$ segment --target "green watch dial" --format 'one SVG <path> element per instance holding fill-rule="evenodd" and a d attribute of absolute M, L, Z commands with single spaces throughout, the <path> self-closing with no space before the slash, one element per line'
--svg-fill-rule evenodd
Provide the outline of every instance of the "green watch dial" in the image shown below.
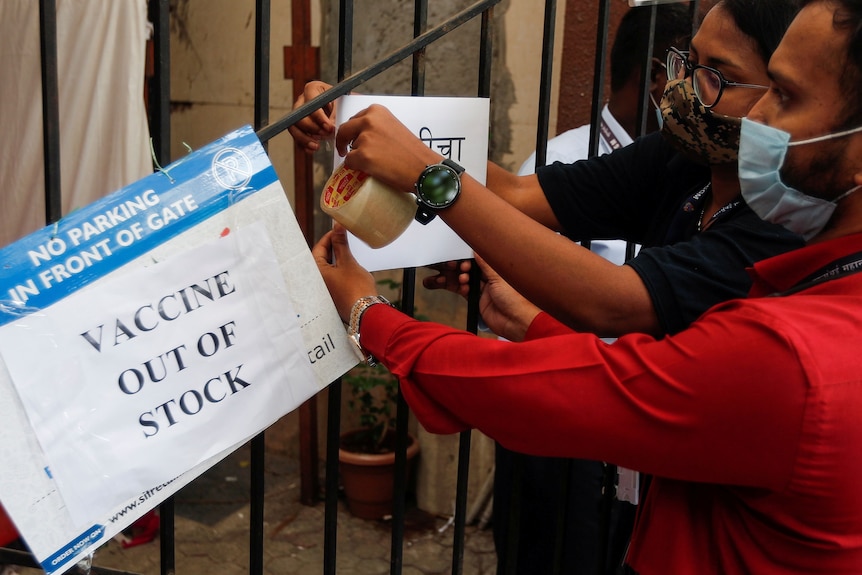
<path fill-rule="evenodd" d="M 423 202 L 432 207 L 445 207 L 452 203 L 458 195 L 460 191 L 460 179 L 458 173 L 453 169 L 448 166 L 442 165 L 434 165 L 428 167 L 423 174 L 417 190 Z"/>

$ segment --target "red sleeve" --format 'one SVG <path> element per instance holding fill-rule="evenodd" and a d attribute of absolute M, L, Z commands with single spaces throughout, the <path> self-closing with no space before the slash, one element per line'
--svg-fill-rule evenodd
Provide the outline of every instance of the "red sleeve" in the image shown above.
<path fill-rule="evenodd" d="M 424 428 L 436 433 L 452 433 L 476 427 L 511 449 L 532 454 L 602 460 L 670 478 L 776 488 L 784 487 L 795 462 L 794 442 L 788 440 L 799 435 L 806 394 L 806 379 L 794 348 L 783 336 L 775 318 L 763 313 L 711 313 L 680 334 L 659 340 L 640 334 L 625 335 L 610 346 L 594 336 L 562 329 L 546 316 L 537 317 L 528 333 L 548 336 L 519 343 L 482 338 L 438 324 L 413 320 L 388 306 L 373 306 L 362 319 L 362 344 L 399 377 L 405 397 Z"/>
<path fill-rule="evenodd" d="M 540 312 L 530 325 L 525 336 L 524 341 L 539 339 L 556 335 L 563 335 L 568 333 L 572 333 L 572 330 L 545 312 Z"/>

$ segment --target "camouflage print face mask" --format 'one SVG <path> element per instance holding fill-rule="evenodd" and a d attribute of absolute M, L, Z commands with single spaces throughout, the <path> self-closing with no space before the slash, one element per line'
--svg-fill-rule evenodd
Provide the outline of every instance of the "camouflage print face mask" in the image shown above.
<path fill-rule="evenodd" d="M 676 149 L 694 161 L 708 165 L 726 164 L 735 162 L 738 154 L 741 119 L 712 112 L 703 106 L 689 83 L 683 79 L 669 81 L 663 95 L 660 107 L 663 120 L 662 134 Z"/>

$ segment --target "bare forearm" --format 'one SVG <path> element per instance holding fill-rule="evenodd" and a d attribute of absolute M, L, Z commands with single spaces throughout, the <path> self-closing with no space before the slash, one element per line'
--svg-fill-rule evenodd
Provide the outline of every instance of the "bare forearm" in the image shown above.
<path fill-rule="evenodd" d="M 571 241 L 538 224 L 525 214 L 514 209 L 470 177 L 464 175 L 462 195 L 455 204 L 440 214 L 446 222 L 507 281 L 529 300 L 574 329 L 596 333 L 602 336 L 615 336 L 634 331 L 657 333 L 659 326 L 649 294 L 636 272 L 627 266 L 617 266 Z"/>
<path fill-rule="evenodd" d="M 498 189 L 493 192 L 468 174 L 462 175 L 462 196 L 449 207 L 440 211 L 440 216 L 509 283 L 531 301 L 573 328 L 590 331 L 602 335 L 615 335 L 632 331 L 657 332 L 657 322 L 650 297 L 638 275 L 626 266 L 618 267 L 561 236 L 545 225 L 550 208 L 536 176 L 506 176 L 499 167 L 489 164 L 488 183 Z M 336 138 L 336 146 L 348 167 L 361 170 L 398 190 L 412 191 L 417 178 L 426 166 L 441 161 L 441 156 L 423 144 L 384 107 L 372 105 L 341 126 Z M 530 209 L 519 210 L 503 198 L 509 193 L 518 194 L 518 201 L 510 196 L 512 202 L 546 212 L 545 217 L 532 218 Z"/>
<path fill-rule="evenodd" d="M 523 176 L 516 175 L 489 161 L 487 167 L 486 184 L 487 188 L 511 205 L 543 225 L 554 230 L 560 230 L 559 223 L 550 207 L 535 175 Z"/>

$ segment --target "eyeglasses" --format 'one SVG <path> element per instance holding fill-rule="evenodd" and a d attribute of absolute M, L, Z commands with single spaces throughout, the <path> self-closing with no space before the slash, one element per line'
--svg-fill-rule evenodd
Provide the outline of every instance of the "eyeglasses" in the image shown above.
<path fill-rule="evenodd" d="M 667 55 L 666 66 L 667 73 L 669 80 L 692 77 L 692 84 L 695 94 L 706 108 L 711 108 L 717 104 L 726 87 L 736 87 L 762 89 L 766 90 L 769 86 L 733 82 L 726 80 L 720 71 L 714 68 L 690 63 L 688 56 L 689 52 L 670 48 Z M 686 74 L 681 75 L 684 69 Z"/>

